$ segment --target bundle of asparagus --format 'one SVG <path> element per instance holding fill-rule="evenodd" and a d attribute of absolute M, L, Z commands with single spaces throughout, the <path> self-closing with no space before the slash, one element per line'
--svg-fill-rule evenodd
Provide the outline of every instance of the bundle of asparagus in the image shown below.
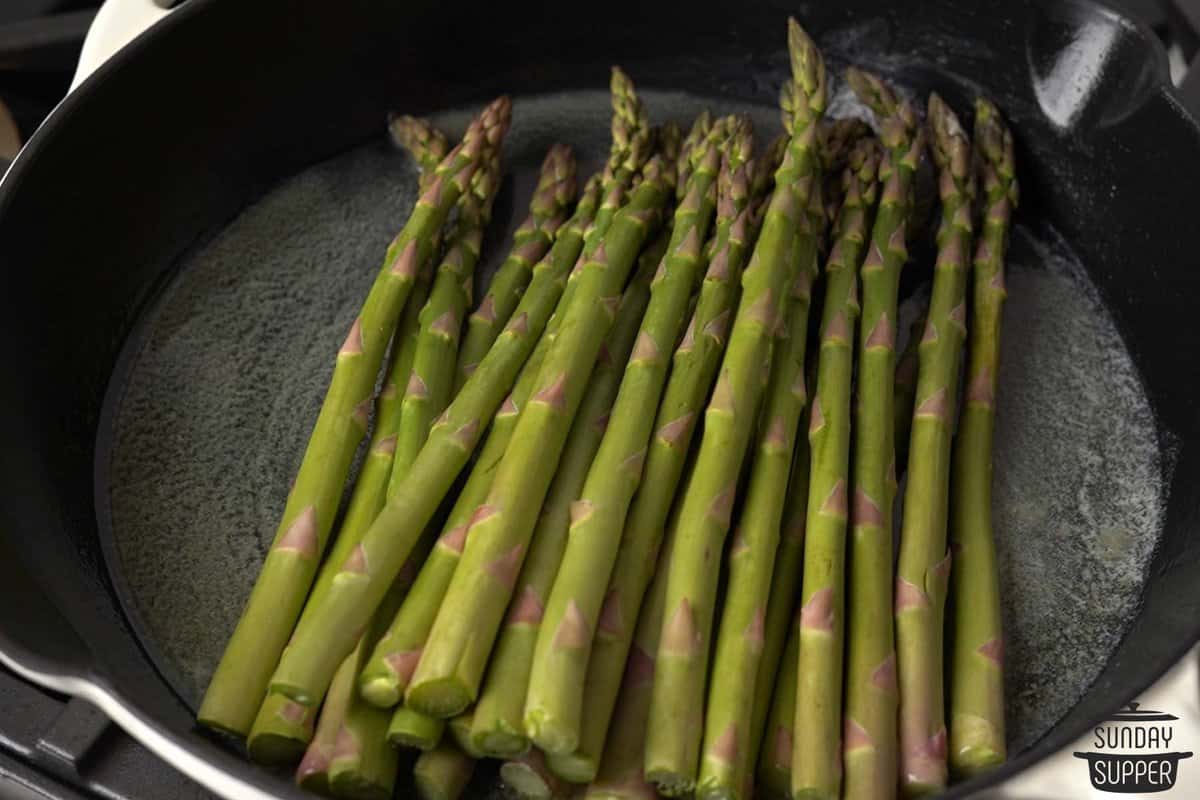
<path fill-rule="evenodd" d="M 607 163 L 576 199 L 575 158 L 565 145 L 551 147 L 512 249 L 468 317 L 482 242 L 503 172 L 500 154 L 512 107 L 505 97 L 486 107 L 455 148 L 430 124 L 405 116 L 390 119 L 391 136 L 421 165 L 421 195 L 338 355 L 331 383 L 272 548 L 199 712 L 202 724 L 247 738 L 249 755 L 268 764 L 295 764 L 300 785 L 336 797 L 389 797 L 397 781 L 400 747 L 421 749 L 412 773 L 423 798 L 453 800 L 463 793 L 479 758 L 505 759 L 499 774 L 521 796 L 649 799 L 660 795 L 747 800 L 757 788 L 771 797 L 883 799 L 940 790 L 953 775 L 973 775 L 1005 760 L 998 574 L 990 520 L 991 455 L 1005 243 L 1016 196 L 1012 138 L 991 103 L 977 102 L 974 149 L 949 105 L 931 96 L 927 123 L 880 78 L 852 68 L 846 79 L 875 115 L 876 133 L 860 119 L 824 121 L 828 76 L 815 43 L 790 19 L 791 76 L 780 95 L 785 133 L 757 156 L 747 118 L 699 116 L 685 138 L 673 123 L 653 128 L 630 78 L 614 68 L 612 144 Z M 914 229 L 914 182 L 929 140 L 938 178 L 941 218 L 929 314 L 898 367 L 895 353 L 899 279 Z M 897 452 L 908 454 L 900 555 L 893 570 L 891 536 Z M 950 580 L 955 594 L 948 723 L 943 706 L 943 616 Z M 374 407 L 374 428 L 343 519 L 331 538 L 341 491 Z M 953 437 L 963 343 L 969 352 L 960 432 Z M 967 255 L 975 248 L 972 312 L 967 316 Z M 390 341 L 390 358 L 377 396 L 372 393 Z"/>

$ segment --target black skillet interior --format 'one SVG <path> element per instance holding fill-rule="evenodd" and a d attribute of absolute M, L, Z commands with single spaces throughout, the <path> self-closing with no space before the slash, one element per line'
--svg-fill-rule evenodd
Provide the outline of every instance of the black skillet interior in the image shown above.
<path fill-rule="evenodd" d="M 1194 386 L 1200 369 L 1192 355 L 1200 341 L 1190 301 L 1199 294 L 1191 188 L 1200 185 L 1200 132 L 1166 89 L 1165 60 L 1148 33 L 1106 10 L 1073 0 L 1044 3 L 871 2 L 718 4 L 609 2 L 594 14 L 569 6 L 458 4 L 452 13 L 433 3 L 195 1 L 104 68 L 63 106 L 14 167 L 0 191 L 0 260 L 6 277 L 0 328 L 11 345 L 4 369 L 0 472 L 8 483 L 0 516 L 0 653 L 35 673 L 86 677 L 109 688 L 151 724 L 226 769 L 282 793 L 289 789 L 191 730 L 190 713 L 151 664 L 121 609 L 99 549 L 92 481 L 101 403 L 123 343 L 183 252 L 280 179 L 349 146 L 376 137 L 387 108 L 421 112 L 475 104 L 503 90 L 517 95 L 602 86 L 609 63 L 621 63 L 647 88 L 680 89 L 704 96 L 771 104 L 786 68 L 782 20 L 794 13 L 816 35 L 834 64 L 858 61 L 921 91 L 935 88 L 964 110 L 974 92 L 984 91 L 1003 107 L 1018 131 L 1024 215 L 1046 219 L 1064 236 L 1088 269 L 1133 356 L 1158 423 L 1160 447 L 1172 460 L 1165 527 L 1139 614 L 1086 697 L 1052 732 L 990 779 L 998 779 L 1065 745 L 1087 725 L 1151 682 L 1195 640 L 1200 626 L 1200 551 L 1190 532 L 1198 506 L 1192 487 L 1200 477 Z"/>

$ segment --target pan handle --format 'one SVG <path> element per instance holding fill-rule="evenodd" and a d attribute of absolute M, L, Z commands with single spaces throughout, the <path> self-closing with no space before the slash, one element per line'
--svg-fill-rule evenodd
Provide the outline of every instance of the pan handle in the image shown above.
<path fill-rule="evenodd" d="M 90 26 L 82 47 L 78 64 L 70 89 L 74 90 L 97 68 L 116 52 L 165 16 L 174 8 L 186 0 L 105 0 Z"/>

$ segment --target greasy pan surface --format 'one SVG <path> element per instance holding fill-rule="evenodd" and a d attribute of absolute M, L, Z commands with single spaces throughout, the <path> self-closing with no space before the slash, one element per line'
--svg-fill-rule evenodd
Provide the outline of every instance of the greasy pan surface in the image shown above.
<path fill-rule="evenodd" d="M 420 3 L 384 11 L 369 3 L 319 4 L 194 2 L 71 97 L 14 168 L 0 191 L 0 264 L 5 278 L 0 324 L 10 346 L 0 387 L 1 473 L 9 485 L 0 504 L 0 647 L 7 660 L 44 675 L 83 675 L 111 688 L 142 716 L 229 771 L 283 792 L 286 787 L 190 731 L 189 690 L 161 659 L 163 642 L 137 640 L 146 620 L 126 617 L 107 569 L 96 520 L 107 517 L 111 437 L 97 439 L 110 378 L 140 319 L 179 293 L 196 271 L 190 266 L 239 210 L 281 179 L 356 144 L 378 148 L 380 122 L 387 107 L 425 113 L 475 104 L 501 90 L 523 97 L 603 86 L 608 64 L 620 61 L 646 89 L 678 90 L 742 107 L 771 105 L 784 70 L 782 22 L 795 12 L 821 42 L 834 67 L 850 59 L 885 72 L 916 91 L 938 88 L 961 110 L 976 90 L 990 94 L 1010 116 L 1018 133 L 1025 220 L 1055 229 L 1088 273 L 1129 352 L 1152 416 L 1166 513 L 1144 537 L 1160 537 L 1138 613 L 1077 707 L 1004 771 L 1058 749 L 1090 722 L 1148 684 L 1197 637 L 1198 548 L 1190 533 L 1199 471 L 1192 354 L 1200 336 L 1191 305 L 1200 292 L 1195 266 L 1194 204 L 1187 192 L 1200 179 L 1200 135 L 1164 89 L 1163 62 L 1144 33 L 1097 7 L 1071 3 L 967 7 L 948 3 L 843 3 L 836 10 L 790 5 L 721 6 L 607 3 L 603 14 L 570 20 L 561 6 L 447 14 Z M 329 255 L 374 270 L 371 248 L 360 241 Z M 1093 613 L 1082 573 L 1077 603 L 1062 615 L 1066 621 Z M 263 497 L 287 481 L 284 457 L 278 474 L 262 473 Z M 346 241 L 382 235 L 386 214 L 376 230 L 345 224 Z M 336 204 L 354 222 L 356 195 L 351 181 Z M 400 184 L 412 178 L 404 162 L 378 154 Z M 398 194 L 383 197 L 397 218 L 409 201 Z M 314 314 L 338 312 L 338 301 L 313 300 Z M 254 558 L 256 532 L 247 530 L 246 561 Z M 1118 464 L 1098 463 L 1092 469 L 1120 475 Z M 183 274 L 162 293 L 185 253 Z M 1137 410 L 1122 404 L 1112 414 L 1126 418 Z M 231 596 L 246 589 L 231 578 Z"/>

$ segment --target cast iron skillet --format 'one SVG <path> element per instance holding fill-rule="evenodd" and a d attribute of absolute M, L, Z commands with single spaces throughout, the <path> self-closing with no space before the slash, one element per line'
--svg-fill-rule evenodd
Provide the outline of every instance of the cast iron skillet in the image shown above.
<path fill-rule="evenodd" d="M 1024 214 L 1041 215 L 1059 230 L 1087 265 L 1132 354 L 1154 411 L 1163 449 L 1174 454 L 1165 525 L 1138 616 L 1085 698 L 1042 740 L 991 775 L 947 793 L 957 797 L 994 783 L 1065 746 L 1087 727 L 1151 683 L 1200 636 L 1200 543 L 1192 533 L 1200 507 L 1200 443 L 1195 386 L 1200 378 L 1195 187 L 1200 186 L 1200 130 L 1169 90 L 1165 59 L 1148 32 L 1108 10 L 1077 0 L 971 5 L 950 0 L 849 0 L 839 3 L 628 2 L 535 5 L 303 0 L 194 0 L 108 63 L 65 101 L 29 144 L 0 187 L 0 339 L 6 346 L 0 402 L 0 661 L 37 684 L 89 698 L 151 748 L 214 790 L 237 797 L 295 796 L 295 790 L 193 729 L 191 713 L 154 668 L 122 612 L 99 549 L 92 483 L 100 406 L 122 344 L 181 252 L 280 179 L 345 148 L 378 136 L 384 113 L 394 107 L 417 113 L 478 103 L 502 91 L 520 94 L 602 86 L 609 63 L 624 64 L 642 85 L 772 104 L 785 68 L 783 20 L 795 13 L 831 55 L 893 71 L 909 87 L 942 90 L 960 109 L 977 90 L 991 95 L 1008 114 L 1018 132 Z"/>

